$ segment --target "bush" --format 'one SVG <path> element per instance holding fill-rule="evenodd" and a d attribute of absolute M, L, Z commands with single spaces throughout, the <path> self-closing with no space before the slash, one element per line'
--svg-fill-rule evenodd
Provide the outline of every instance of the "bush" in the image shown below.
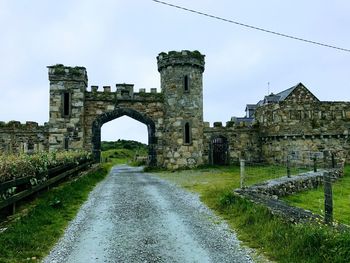
<path fill-rule="evenodd" d="M 47 173 L 48 169 L 62 165 L 73 164 L 78 164 L 83 161 L 92 159 L 91 153 L 83 151 L 70 151 L 68 152 L 54 152 L 50 153 L 44 152 L 39 153 L 30 155 L 26 154 L 14 155 L 15 154 L 9 155 L 0 154 L 0 183 L 11 179 L 24 177 L 29 176 L 38 177 L 43 176 Z"/>

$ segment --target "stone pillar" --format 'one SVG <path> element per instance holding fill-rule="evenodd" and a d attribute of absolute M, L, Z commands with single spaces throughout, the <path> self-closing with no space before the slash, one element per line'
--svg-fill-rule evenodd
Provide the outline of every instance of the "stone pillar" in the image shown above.
<path fill-rule="evenodd" d="M 158 64 L 158 70 L 161 76 L 161 88 L 164 95 L 164 141 L 163 145 L 164 153 L 164 166 L 171 169 L 175 169 L 183 167 L 193 167 L 203 163 L 203 95 L 202 74 L 204 70 L 204 55 L 197 51 L 182 51 L 180 52 L 173 51 L 166 53 L 160 53 L 157 58 Z"/>
<path fill-rule="evenodd" d="M 49 66 L 50 96 L 49 138 L 49 150 L 74 150 L 83 149 L 84 135 L 84 115 L 85 95 L 88 79 L 86 69 L 83 67 L 68 67 L 61 65 L 56 65 L 54 66 Z"/>

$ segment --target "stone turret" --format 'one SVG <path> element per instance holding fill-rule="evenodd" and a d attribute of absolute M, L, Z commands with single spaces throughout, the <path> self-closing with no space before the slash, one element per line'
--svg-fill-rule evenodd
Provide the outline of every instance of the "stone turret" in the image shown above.
<path fill-rule="evenodd" d="M 50 96 L 49 142 L 49 150 L 74 149 L 82 149 L 84 145 L 83 143 L 84 129 L 84 109 L 85 93 L 88 81 L 86 69 L 83 67 L 68 67 L 60 64 L 53 66 L 49 66 Z"/>
<path fill-rule="evenodd" d="M 182 167 L 190 167 L 202 164 L 203 160 L 203 95 L 202 74 L 204 71 L 204 55 L 197 51 L 189 51 L 185 50 L 180 52 L 172 51 L 168 53 L 160 53 L 157 58 L 158 64 L 158 70 L 161 76 L 161 88 L 164 95 L 164 136 L 163 140 L 164 160 L 164 166 L 171 169 L 176 169 Z"/>

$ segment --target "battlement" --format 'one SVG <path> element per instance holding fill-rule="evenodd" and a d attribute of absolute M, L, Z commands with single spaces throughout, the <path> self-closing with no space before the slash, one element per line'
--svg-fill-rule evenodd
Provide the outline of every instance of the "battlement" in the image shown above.
<path fill-rule="evenodd" d="M 163 52 L 158 55 L 157 57 L 158 67 L 158 71 L 161 72 L 161 70 L 168 67 L 168 66 L 183 65 L 187 65 L 196 67 L 200 68 L 202 72 L 204 71 L 205 61 L 204 62 L 205 55 L 203 55 L 198 51 L 193 51 L 183 50 L 179 52 L 177 51 L 170 51 L 167 53 Z"/>
<path fill-rule="evenodd" d="M 234 121 L 230 120 L 232 121 L 227 121 L 225 125 L 220 121 L 216 122 L 213 122 L 212 126 L 210 122 L 204 122 L 204 128 L 215 129 L 228 129 L 233 128 L 231 129 L 248 128 L 252 128 L 255 123 L 254 122 L 250 123 L 244 122 L 245 121 L 237 122 Z"/>
<path fill-rule="evenodd" d="M 87 72 L 85 67 L 81 67 L 79 66 L 73 67 L 65 66 L 62 64 L 57 64 L 55 65 L 46 67 L 49 69 L 49 80 L 52 81 L 63 81 L 61 80 L 68 81 L 80 81 L 84 82 L 87 87 L 88 79 Z"/>
<path fill-rule="evenodd" d="M 37 122 L 30 121 L 26 121 L 26 123 L 22 123 L 19 121 L 13 121 L 15 120 L 7 122 L 0 121 L 0 129 L 19 129 L 28 131 L 29 130 L 37 130 L 48 129 L 47 123 L 46 122 L 43 126 L 38 124 Z"/>
<path fill-rule="evenodd" d="M 156 88 L 150 88 L 150 92 L 146 92 L 146 88 L 140 88 L 138 92 L 134 92 L 134 84 L 128 84 L 122 83 L 124 84 L 116 84 L 116 90 L 112 92 L 111 86 L 103 86 L 103 90 L 99 92 L 99 86 L 95 85 L 91 86 L 91 92 L 86 92 L 86 99 L 95 100 L 103 100 L 110 101 L 121 100 L 144 101 L 163 101 L 163 93 L 158 92 Z"/>

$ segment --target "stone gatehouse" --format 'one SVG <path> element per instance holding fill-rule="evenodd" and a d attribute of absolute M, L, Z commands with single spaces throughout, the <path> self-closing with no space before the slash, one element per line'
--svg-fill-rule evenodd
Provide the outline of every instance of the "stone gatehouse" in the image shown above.
<path fill-rule="evenodd" d="M 23 124 L 14 121 L 9 123 L 0 122 L 0 152 L 30 152 L 44 150 L 70 150 L 85 149 L 93 152 L 96 160 L 100 160 L 101 128 L 103 124 L 125 115 L 145 124 L 148 129 L 149 164 L 172 169 L 197 166 L 204 163 L 217 164 L 227 164 L 243 158 L 252 161 L 283 162 L 289 154 L 308 154 L 312 152 L 333 151 L 344 158 L 349 159 L 350 102 L 320 102 L 302 83 L 276 94 L 270 94 L 257 103 L 247 104 L 245 117 L 234 117 L 224 125 L 220 122 L 215 122 L 211 128 L 209 123 L 203 121 L 203 90 L 202 75 L 204 71 L 204 55 L 197 51 L 161 52 L 157 58 L 161 82 L 160 92 L 154 89 L 147 93 L 144 88 L 136 92 L 132 84 L 116 84 L 116 91 L 111 92 L 111 86 L 104 86 L 102 91 L 96 85 L 88 89 L 88 77 L 85 67 L 67 67 L 63 65 L 49 66 L 50 96 L 50 120 L 43 127 L 31 122 Z"/>

